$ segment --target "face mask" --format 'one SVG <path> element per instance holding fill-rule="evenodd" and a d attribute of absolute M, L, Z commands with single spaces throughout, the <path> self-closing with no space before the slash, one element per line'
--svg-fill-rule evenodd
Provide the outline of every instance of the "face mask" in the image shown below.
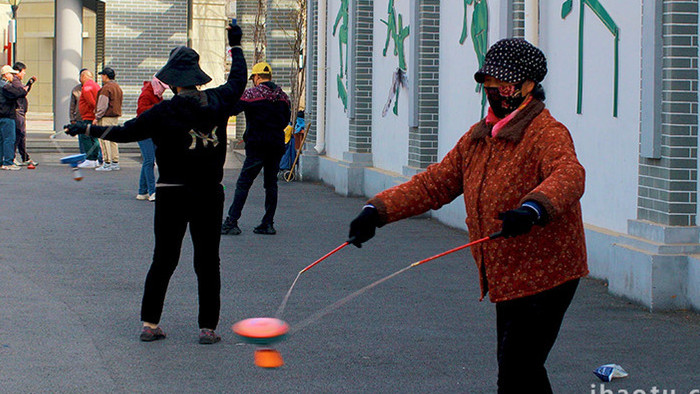
<path fill-rule="evenodd" d="M 523 82 L 515 85 L 509 85 L 498 87 L 484 87 L 489 104 L 495 115 L 500 118 L 503 118 L 517 109 L 522 104 L 525 99 L 521 93 Z"/>

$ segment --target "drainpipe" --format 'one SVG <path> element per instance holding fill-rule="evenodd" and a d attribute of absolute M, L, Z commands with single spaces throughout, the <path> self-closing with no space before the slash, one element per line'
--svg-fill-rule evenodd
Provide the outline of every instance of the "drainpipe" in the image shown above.
<path fill-rule="evenodd" d="M 318 61 L 317 70 L 317 112 L 316 121 L 317 125 L 316 142 L 314 149 L 320 154 L 325 151 L 325 123 L 326 111 L 325 107 L 326 101 L 326 55 L 327 51 L 326 46 L 327 24 L 327 0 L 318 0 L 318 24 L 317 57 Z"/>
<path fill-rule="evenodd" d="M 533 45 L 538 47 L 539 43 L 539 0 L 525 0 L 524 8 L 525 16 L 525 39 Z"/>

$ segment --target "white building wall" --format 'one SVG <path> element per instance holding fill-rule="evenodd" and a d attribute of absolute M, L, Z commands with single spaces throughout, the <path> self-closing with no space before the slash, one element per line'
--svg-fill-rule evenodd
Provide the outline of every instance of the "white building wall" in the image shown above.
<path fill-rule="evenodd" d="M 11 18 L 11 7 L 5 2 L 2 4 L 0 4 L 0 34 L 2 34 L 2 37 L 7 37 L 8 33 L 9 26 L 9 22 Z M 5 64 L 8 58 L 8 53 L 7 49 L 4 49 L 0 52 L 0 56 L 2 56 L 2 63 Z"/>
<path fill-rule="evenodd" d="M 549 72 L 543 83 L 547 94 L 546 105 L 553 115 L 571 130 L 579 157 L 587 172 L 586 192 L 582 200 L 584 221 L 589 224 L 622 233 L 627 232 L 627 221 L 636 218 L 638 176 L 640 101 L 641 3 L 630 0 L 605 3 L 606 9 L 620 29 L 619 56 L 618 117 L 613 117 L 613 66 L 614 38 L 588 6 L 584 12 L 583 89 L 582 114 L 576 114 L 578 57 L 579 7 L 575 7 L 565 20 L 561 16 L 561 3 L 540 2 L 539 46 L 547 56 Z M 479 68 L 471 33 L 473 5 L 467 8 L 468 37 L 463 44 L 459 43 L 463 20 L 464 3 L 445 0 L 441 5 L 440 38 L 440 65 L 441 81 L 439 106 L 438 160 L 444 156 L 470 127 L 481 119 L 481 94 L 477 93 L 473 73 Z M 393 75 L 398 65 L 398 57 L 393 54 L 394 43 L 391 39 L 386 57 L 382 53 L 387 37 L 386 25 L 379 20 L 387 20 L 388 0 L 374 2 L 372 157 L 374 167 L 400 177 L 408 159 L 409 105 L 408 89 L 400 89 L 397 116 L 390 110 L 382 117 L 382 110 L 388 98 Z M 349 123 L 347 113 L 339 96 L 337 77 L 340 72 L 339 34 L 333 35 L 333 26 L 341 4 L 341 0 L 330 0 L 328 4 L 327 106 L 326 155 L 328 159 L 343 160 L 343 152 L 348 152 Z M 502 38 L 501 12 L 507 12 L 502 1 L 488 1 L 489 21 L 489 46 Z M 453 227 L 464 228 L 464 202 L 460 199 L 432 214 Z M 402 16 L 404 25 L 411 25 L 411 35 L 416 34 L 416 27 L 411 19 L 410 1 L 401 0 L 393 2 L 397 14 Z M 411 66 L 410 37 L 404 41 L 407 65 Z M 342 45 L 343 57 L 347 56 L 346 47 Z M 371 185 L 365 185 L 366 190 L 372 189 Z"/>
<path fill-rule="evenodd" d="M 452 149 L 462 135 L 466 133 L 472 125 L 480 121 L 482 117 L 482 93 L 476 91 L 477 84 L 473 76 L 479 67 L 471 32 L 473 6 L 467 8 L 468 37 L 461 45 L 459 41 L 462 32 L 464 4 L 452 1 L 443 1 L 441 4 L 440 39 L 440 71 L 445 77 L 440 88 L 438 154 L 440 160 Z M 466 230 L 464 201 L 461 197 L 432 214 L 448 225 Z M 498 24 L 500 12 L 508 12 L 501 9 L 501 1 L 488 1 L 489 19 L 489 46 L 502 38 L 499 33 L 502 29 Z"/>
<path fill-rule="evenodd" d="M 327 88 L 326 101 L 326 156 L 339 160 L 343 158 L 343 153 L 348 151 L 349 122 L 345 108 L 339 96 L 337 79 L 340 72 L 340 60 L 341 48 L 339 42 L 340 28 L 342 22 L 338 23 L 335 36 L 333 33 L 333 25 L 340 10 L 341 0 L 330 0 L 327 2 L 328 16 L 328 26 L 326 26 L 327 58 L 326 84 Z M 347 45 L 343 43 L 342 48 L 343 63 L 346 63 L 347 49 Z M 345 75 L 345 65 L 343 65 L 343 75 Z M 348 60 L 347 64 L 351 64 Z"/>
<path fill-rule="evenodd" d="M 387 21 L 388 17 L 388 1 L 375 1 L 374 6 L 374 12 L 375 18 L 373 43 L 374 47 L 373 56 L 373 81 L 372 94 L 373 100 L 372 123 L 372 141 L 373 163 L 376 168 L 400 174 L 408 161 L 408 117 L 409 113 L 408 104 L 408 89 L 402 87 L 399 92 L 398 105 L 398 116 L 393 113 L 393 102 L 390 106 L 385 116 L 381 115 L 389 98 L 394 74 L 399 66 L 399 57 L 394 54 L 395 46 L 394 40 L 390 39 L 385 57 L 383 53 L 387 37 L 387 26 L 379 20 Z M 394 1 L 397 25 L 399 15 L 402 15 L 402 26 L 410 26 L 409 36 L 403 41 L 405 58 L 407 67 L 411 64 L 410 41 L 412 35 L 416 34 L 415 27 L 412 23 L 410 9 L 410 2 L 405 0 Z"/>
<path fill-rule="evenodd" d="M 620 29 L 619 57 L 618 116 L 613 118 L 613 63 L 614 43 L 612 35 L 587 7 L 584 16 L 584 49 L 582 114 L 576 114 L 578 51 L 578 6 L 564 19 L 561 19 L 561 3 L 540 2 L 540 47 L 547 57 L 549 71 L 543 83 L 547 94 L 546 106 L 555 117 L 569 128 L 574 139 L 578 155 L 587 172 L 586 192 L 582 200 L 584 219 L 586 223 L 618 232 L 626 232 L 627 220 L 636 218 L 640 93 L 641 21 L 641 4 L 633 1 L 605 3 L 606 8 Z M 481 118 L 480 96 L 474 90 L 473 72 L 479 68 L 470 35 L 463 45 L 459 44 L 462 19 L 461 6 L 445 0 L 442 5 L 440 62 L 441 74 L 448 76 L 449 84 L 440 89 L 440 113 L 439 158 L 443 157 L 469 127 Z M 452 226 L 463 227 L 464 214 L 463 201 L 457 201 L 435 213 L 436 217 Z M 498 22 L 501 2 L 491 1 L 489 5 L 489 46 L 500 39 Z M 466 20 L 471 24 L 471 6 Z"/>
<path fill-rule="evenodd" d="M 638 175 L 640 106 L 641 8 L 639 1 L 605 1 L 606 9 L 620 30 L 619 53 L 619 87 L 618 116 L 613 118 L 613 95 L 614 39 L 612 35 L 587 6 L 584 13 L 583 81 L 582 115 L 576 113 L 577 91 L 579 7 L 575 7 L 565 20 L 561 16 L 561 2 L 540 2 L 540 48 L 546 53 L 548 64 L 548 74 L 543 83 L 547 94 L 546 105 L 556 119 L 568 127 L 574 139 L 578 156 L 586 171 L 586 191 L 582 201 L 584 219 L 586 223 L 623 233 L 627 231 L 627 220 L 636 218 Z"/>

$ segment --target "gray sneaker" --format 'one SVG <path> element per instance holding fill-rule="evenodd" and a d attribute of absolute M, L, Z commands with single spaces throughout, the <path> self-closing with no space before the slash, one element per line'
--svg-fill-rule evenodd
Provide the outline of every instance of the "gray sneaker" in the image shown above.
<path fill-rule="evenodd" d="M 97 171 L 112 171 L 112 168 L 110 163 L 104 163 L 103 165 L 96 168 L 94 169 Z"/>
<path fill-rule="evenodd" d="M 140 335 L 140 340 L 145 342 L 149 342 L 167 338 L 164 332 L 161 327 L 151 328 L 143 325 L 142 331 Z"/>
<path fill-rule="evenodd" d="M 4 165 L 0 166 L 0 169 L 5 170 L 13 171 L 17 171 L 21 169 L 21 167 L 14 164 L 10 165 Z"/>
<path fill-rule="evenodd" d="M 112 163 L 110 167 L 112 171 L 119 171 L 121 169 L 118 163 Z"/>
<path fill-rule="evenodd" d="M 204 329 L 200 329 L 199 339 L 199 343 L 202 344 L 213 344 L 218 342 L 221 341 L 221 337 L 217 334 L 216 334 L 214 330 L 203 328 Z"/>

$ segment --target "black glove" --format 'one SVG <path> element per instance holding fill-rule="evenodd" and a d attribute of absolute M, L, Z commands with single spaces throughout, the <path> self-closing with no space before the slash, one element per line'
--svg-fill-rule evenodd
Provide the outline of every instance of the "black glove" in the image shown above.
<path fill-rule="evenodd" d="M 348 241 L 360 249 L 362 243 L 366 242 L 375 235 L 375 231 L 379 224 L 379 214 L 376 208 L 372 206 L 366 206 L 356 218 L 351 222 Z"/>
<path fill-rule="evenodd" d="M 72 136 L 75 136 L 79 134 L 86 134 L 87 127 L 85 123 L 83 122 L 77 122 L 73 124 L 68 124 L 63 126 L 64 130 L 65 133 Z"/>
<path fill-rule="evenodd" d="M 537 212 L 533 209 L 529 207 L 522 206 L 518 208 L 500 213 L 497 218 L 503 221 L 502 228 L 499 235 L 508 238 L 528 233 L 531 229 L 533 225 L 537 222 L 538 216 Z"/>
<path fill-rule="evenodd" d="M 242 45 L 241 44 L 242 32 L 241 27 L 232 23 L 227 26 L 227 34 L 229 46 L 233 47 Z"/>

